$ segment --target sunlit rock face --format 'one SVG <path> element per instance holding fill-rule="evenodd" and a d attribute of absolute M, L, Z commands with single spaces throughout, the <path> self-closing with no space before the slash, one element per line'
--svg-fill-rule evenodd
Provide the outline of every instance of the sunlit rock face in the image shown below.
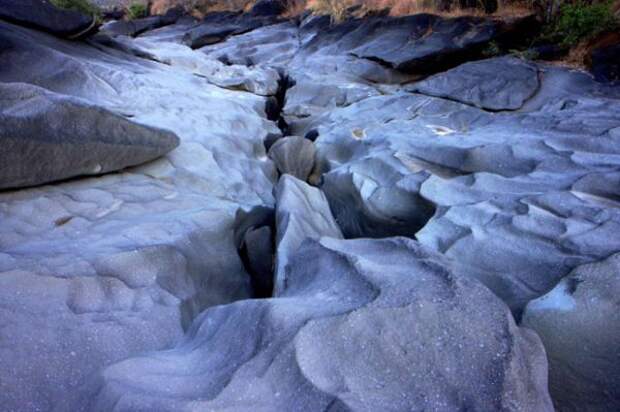
<path fill-rule="evenodd" d="M 446 19 L 426 14 L 407 18 L 370 17 L 333 25 L 326 16 L 286 19 L 273 13 L 254 16 L 216 12 L 203 21 L 183 16 L 173 22 L 107 28 L 83 41 L 74 41 L 0 21 L 0 90 L 55 103 L 33 105 L 0 99 L 0 114 L 15 123 L 6 130 L 24 132 L 20 118 L 46 132 L 25 137 L 57 139 L 67 127 L 86 149 L 83 160 L 63 145 L 64 161 L 50 162 L 50 153 L 23 172 L 41 171 L 39 180 L 1 187 L 40 186 L 0 191 L 0 405 L 9 410 L 331 410 L 479 410 L 546 411 L 555 406 L 577 409 L 614 407 L 614 327 L 615 254 L 620 253 L 620 89 L 598 83 L 584 73 L 508 57 L 482 59 L 485 46 L 498 41 L 508 50 L 529 23 L 527 19 L 507 24 L 478 17 Z M 98 151 L 100 141 L 115 143 Z M 146 155 L 144 141 L 156 149 Z M 605 337 L 590 343 L 596 332 Z"/>

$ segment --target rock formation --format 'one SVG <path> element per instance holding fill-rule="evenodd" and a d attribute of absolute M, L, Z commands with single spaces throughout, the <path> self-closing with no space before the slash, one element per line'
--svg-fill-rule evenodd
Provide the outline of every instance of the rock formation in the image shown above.
<path fill-rule="evenodd" d="M 20 2 L 0 0 L 0 359 L 0 409 L 26 411 L 324 410 L 329 411 L 484 410 L 529 411 L 618 409 L 618 269 L 620 217 L 620 90 L 583 72 L 507 56 L 484 59 L 484 49 L 495 43 L 508 49 L 526 41 L 538 29 L 532 17 L 503 20 L 479 17 L 446 18 L 428 14 L 396 18 L 379 14 L 333 24 L 328 16 L 282 17 L 282 2 L 261 0 L 250 13 L 217 12 L 201 20 L 179 15 L 108 24 L 84 40 L 67 40 L 92 25 L 91 18 L 46 7 L 28 14 Z"/>

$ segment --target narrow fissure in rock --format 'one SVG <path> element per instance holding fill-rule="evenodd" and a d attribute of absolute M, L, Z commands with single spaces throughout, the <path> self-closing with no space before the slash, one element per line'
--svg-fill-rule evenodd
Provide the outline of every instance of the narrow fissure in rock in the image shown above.
<path fill-rule="evenodd" d="M 260 206 L 254 208 L 249 211 L 239 210 L 236 216 L 234 237 L 238 253 L 246 271 L 250 275 L 252 290 L 252 296 L 258 299 L 271 297 L 273 293 L 273 274 L 275 250 L 275 209 Z"/>

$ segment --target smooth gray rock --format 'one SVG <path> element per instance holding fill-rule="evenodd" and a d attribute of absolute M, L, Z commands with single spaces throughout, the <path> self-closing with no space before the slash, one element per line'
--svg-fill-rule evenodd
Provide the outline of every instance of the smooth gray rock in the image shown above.
<path fill-rule="evenodd" d="M 454 18 L 445 18 L 437 15 L 421 13 L 416 15 L 399 17 L 381 16 L 374 16 L 357 19 L 350 19 L 338 25 L 330 25 L 329 19 L 316 19 L 301 26 L 302 36 L 309 39 L 303 45 L 304 52 L 308 54 L 343 54 L 348 53 L 361 59 L 372 60 L 402 72 L 433 73 L 443 68 L 455 66 L 472 58 L 481 57 L 483 48 L 492 41 L 499 41 L 505 34 L 518 32 L 522 40 L 531 34 L 527 31 L 537 25 L 534 16 L 529 16 L 509 21 L 497 20 L 479 17 L 465 16 Z"/>
<path fill-rule="evenodd" d="M 111 41 L 106 41 L 104 44 L 130 52 L 139 57 L 145 57 L 172 66 L 184 69 L 196 75 L 206 78 L 210 83 L 226 89 L 247 91 L 262 96 L 272 96 L 277 94 L 279 88 L 280 74 L 275 70 L 268 67 L 248 67 L 241 65 L 227 65 L 214 58 L 192 50 L 186 46 L 170 42 L 163 42 L 157 38 L 145 38 L 131 39 L 127 37 L 118 36 Z"/>
<path fill-rule="evenodd" d="M 173 8 L 163 15 L 150 16 L 142 18 L 130 20 L 122 20 L 112 21 L 102 26 L 101 30 L 112 35 L 119 35 L 135 37 L 149 31 L 173 24 L 179 19 L 180 19 L 183 13 L 182 9 Z"/>
<path fill-rule="evenodd" d="M 423 243 L 452 258 L 459 273 L 478 278 L 505 300 L 517 316 L 529 301 L 546 293 L 578 265 L 598 260 L 620 251 L 620 240 L 613 234 L 620 229 L 619 193 L 616 185 L 620 140 L 620 94 L 618 89 L 600 86 L 585 74 L 540 65 L 541 89 L 516 112 L 493 113 L 446 99 L 402 92 L 367 98 L 346 107 L 337 108 L 311 120 L 305 130 L 316 130 L 319 136 L 315 143 L 320 170 L 324 173 L 322 186 L 332 210 L 346 237 L 385 236 L 397 233 L 415 237 Z"/>
<path fill-rule="evenodd" d="M 604 411 L 619 410 L 620 403 L 620 326 L 620 254 L 615 254 L 605 260 L 580 266 L 575 269 L 547 294 L 529 303 L 525 309 L 522 324 L 536 331 L 543 341 L 549 361 L 549 387 L 557 410 L 566 411 Z"/>
<path fill-rule="evenodd" d="M 270 15 L 266 16 L 260 15 L 254 15 L 237 12 L 222 11 L 224 12 L 215 12 L 207 14 L 200 24 L 189 30 L 183 38 L 183 42 L 192 49 L 196 49 L 208 45 L 221 42 L 228 38 L 229 36 L 243 34 L 264 26 L 278 23 L 282 21 L 278 16 Z"/>
<path fill-rule="evenodd" d="M 407 88 L 411 91 L 428 95 L 445 98 L 489 110 L 497 111 L 502 110 L 517 110 L 539 90 L 538 70 L 535 65 L 524 61 L 518 58 L 509 56 L 474 62 L 469 62 L 443 73 L 435 75 Z"/>
<path fill-rule="evenodd" d="M 151 353 L 123 361 L 106 369 L 92 383 L 93 396 L 85 400 L 89 410 L 149 410 L 168 411 L 189 409 L 250 411 L 333 410 L 371 411 L 442 410 L 553 411 L 546 385 L 547 366 L 543 348 L 537 335 L 528 329 L 517 327 L 507 307 L 487 289 L 474 280 L 454 275 L 442 258 L 411 240 L 406 238 L 343 240 L 323 238 L 315 241 L 307 240 L 291 259 L 286 288 L 274 299 L 241 302 L 209 309 L 196 321 L 185 340 L 172 350 Z"/>
<path fill-rule="evenodd" d="M 48 1 L 42 0 L 0 0 L 0 19 L 24 26 L 48 32 L 61 37 L 67 37 L 71 38 L 84 35 L 89 31 L 94 28 L 95 24 L 94 16 L 87 16 L 73 10 L 66 10 L 58 8 Z"/>
<path fill-rule="evenodd" d="M 290 175 L 284 174 L 275 189 L 276 207 L 276 258 L 274 278 L 274 294 L 281 293 L 287 286 L 287 268 L 290 258 L 307 238 L 314 239 L 325 237 L 342 238 L 342 234 L 330 211 L 326 198 L 321 191 Z"/>
<path fill-rule="evenodd" d="M 0 83 L 0 189 L 14 188 L 36 185 L 83 175 L 95 175 L 119 170 L 158 158 L 178 146 L 179 138 L 171 132 L 134 123 L 121 116 L 77 98 L 51 92 L 42 88 L 22 83 Z"/>
<path fill-rule="evenodd" d="M 302 137 L 296 136 L 287 136 L 276 141 L 270 148 L 268 153 L 269 157 L 273 160 L 277 168 L 281 174 L 288 174 L 306 182 L 314 167 L 315 161 L 315 150 L 313 142 Z"/>
<path fill-rule="evenodd" d="M 284 67 L 294 56 L 299 49 L 299 37 L 298 28 L 294 21 L 285 21 L 280 23 L 264 26 L 248 32 L 230 37 L 227 41 L 202 47 L 198 50 L 212 57 L 228 64 L 232 64 L 252 66 L 275 66 Z"/>
<path fill-rule="evenodd" d="M 234 237 L 236 210 L 261 206 L 274 208 L 272 189 L 277 173 L 264 148 L 264 139 L 279 129 L 264 114 L 266 98 L 250 93 L 221 88 L 181 67 L 162 64 L 92 42 L 70 42 L 39 32 L 0 22 L 0 82 L 24 82 L 101 107 L 149 127 L 171 130 L 182 141 L 177 149 L 148 164 L 94 178 L 75 179 L 38 188 L 0 192 L 0 322 L 2 326 L 0 350 L 0 409 L 24 411 L 48 410 L 75 411 L 86 410 L 85 404 L 70 405 L 72 397 L 84 395 L 84 381 L 107 365 L 146 352 L 169 348 L 181 339 L 194 318 L 206 308 L 252 297 L 251 280 L 240 258 Z M 153 44 L 153 55 L 167 47 L 164 39 L 159 46 Z"/>
<path fill-rule="evenodd" d="M 494 112 L 448 99 L 405 91 L 421 72 L 436 72 L 479 56 L 487 37 L 503 42 L 505 30 L 486 19 L 444 19 L 427 17 L 391 19 L 380 17 L 345 22 L 341 27 L 329 27 L 329 17 L 315 17 L 254 28 L 252 22 L 215 44 L 194 50 L 180 43 L 195 23 L 189 19 L 130 38 L 118 36 L 112 41 L 69 42 L 0 22 L 0 81 L 30 83 L 61 94 L 81 98 L 140 123 L 172 130 L 183 144 L 155 162 L 120 173 L 0 194 L 0 321 L 3 333 L 0 348 L 0 404 L 7 410 L 162 410 L 510 410 L 549 410 L 544 355 L 534 333 L 516 327 L 505 305 L 477 282 L 481 281 L 519 315 L 527 302 L 548 292 L 575 267 L 620 253 L 619 229 L 620 90 L 594 83 L 587 75 L 535 63 L 541 86 L 518 110 Z M 265 141 L 282 134 L 273 119 L 289 134 L 314 136 L 318 165 L 325 194 L 296 180 L 280 194 L 278 227 L 281 286 L 273 299 L 251 300 L 253 275 L 269 271 L 276 168 L 265 152 Z M 422 246 L 409 239 L 308 241 L 330 230 L 340 236 L 339 225 L 346 236 L 414 236 Z M 239 210 L 252 214 L 247 225 L 234 219 Z M 288 80 L 286 97 L 272 78 Z M 226 28 L 221 15 L 207 31 Z"/>

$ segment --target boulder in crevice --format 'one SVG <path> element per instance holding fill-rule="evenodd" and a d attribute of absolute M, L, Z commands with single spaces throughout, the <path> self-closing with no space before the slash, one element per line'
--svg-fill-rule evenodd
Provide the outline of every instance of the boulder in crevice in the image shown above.
<path fill-rule="evenodd" d="M 302 137 L 296 136 L 287 136 L 278 140 L 270 146 L 268 155 L 272 160 L 281 174 L 289 174 L 303 181 L 307 181 L 314 168 L 316 152 L 313 142 Z"/>

